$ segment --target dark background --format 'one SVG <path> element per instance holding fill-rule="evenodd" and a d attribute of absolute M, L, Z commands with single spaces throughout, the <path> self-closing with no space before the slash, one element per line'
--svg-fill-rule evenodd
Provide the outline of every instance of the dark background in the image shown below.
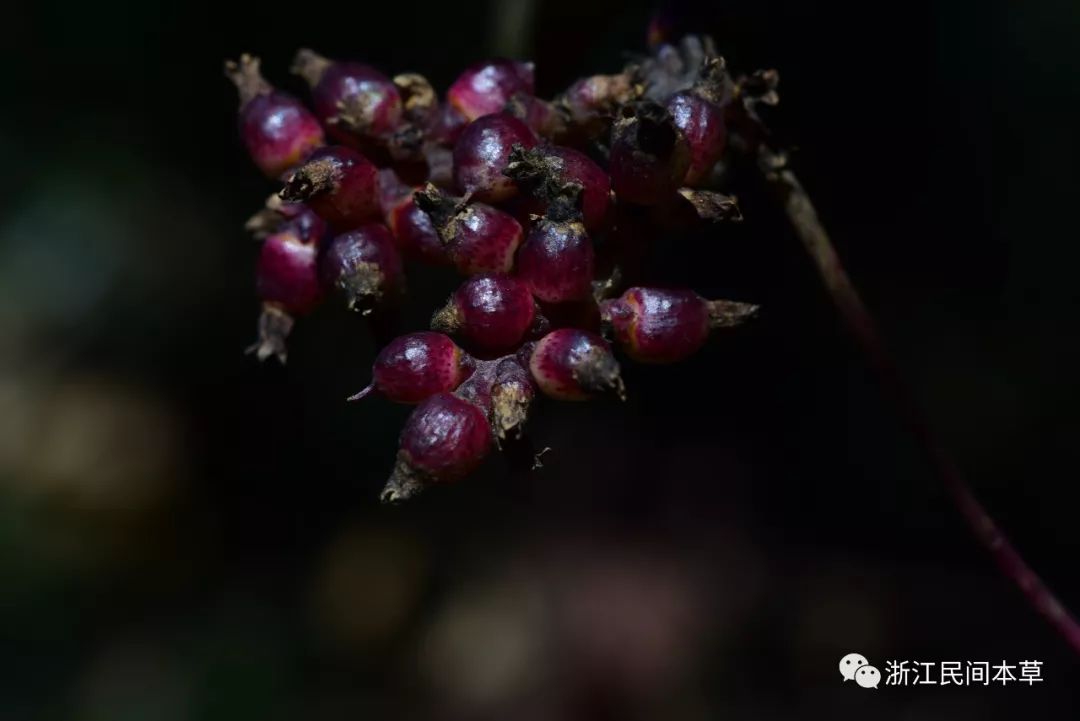
<path fill-rule="evenodd" d="M 419 70 L 443 89 L 466 64 L 498 52 L 536 59 L 540 92 L 551 95 L 580 75 L 619 68 L 626 50 L 641 51 L 650 3 L 542 1 L 532 4 L 382 3 L 263 5 L 41 2 L 5 10 L 0 210 L 0 719 L 686 719 L 1013 719 L 1036 710 L 1042 718 L 1075 718 L 1080 664 L 968 534 L 842 328 L 807 259 L 767 198 L 745 193 L 746 223 L 691 242 L 672 239 L 657 253 L 656 280 L 684 282 L 702 293 L 761 302 L 766 312 L 753 329 L 717 340 L 681 367 L 626 367 L 627 404 L 544 405 L 531 425 L 537 443 L 553 447 L 539 473 L 518 473 L 497 456 L 475 478 L 397 509 L 376 504 L 407 409 L 377 399 L 349 407 L 341 399 L 366 383 L 374 346 L 360 320 L 329 309 L 297 327 L 286 369 L 241 355 L 254 332 L 253 245 L 240 226 L 272 188 L 253 170 L 235 138 L 235 93 L 221 75 L 221 59 L 253 51 L 273 81 L 302 92 L 285 70 L 296 46 L 368 61 L 392 72 Z M 795 165 L 928 413 L 991 511 L 1068 607 L 1080 608 L 1076 557 L 1078 360 L 1075 222 L 1080 11 L 1074 3 L 811 3 L 807 2 L 674 4 L 677 22 L 713 35 L 733 68 L 778 67 L 783 101 L 771 121 L 799 149 Z M 886 660 L 1042 660 L 1044 682 L 1036 687 L 856 689 L 838 679 L 837 660 L 856 650 L 884 671 Z M 409 323 L 416 328 L 456 283 L 446 274 L 415 272 Z"/>

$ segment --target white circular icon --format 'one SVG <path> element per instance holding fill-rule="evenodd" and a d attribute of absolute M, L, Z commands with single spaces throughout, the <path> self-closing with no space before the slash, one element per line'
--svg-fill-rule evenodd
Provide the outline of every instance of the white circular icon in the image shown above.
<path fill-rule="evenodd" d="M 880 671 L 875 667 L 868 665 L 863 665 L 856 671 L 855 676 L 856 683 L 863 688 L 877 688 L 880 682 L 881 676 Z"/>
<path fill-rule="evenodd" d="M 868 660 L 863 655 L 856 653 L 849 653 L 840 660 L 839 669 L 845 681 L 852 680 L 859 668 L 864 667 L 868 665 Z"/>

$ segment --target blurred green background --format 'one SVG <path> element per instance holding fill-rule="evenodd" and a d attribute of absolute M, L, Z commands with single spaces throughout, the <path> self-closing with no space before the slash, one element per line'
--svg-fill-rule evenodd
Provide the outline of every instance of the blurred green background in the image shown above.
<path fill-rule="evenodd" d="M 250 166 L 235 136 L 235 92 L 221 75 L 221 59 L 253 51 L 273 80 L 300 94 L 286 69 L 295 47 L 366 60 L 391 72 L 422 71 L 443 89 L 466 64 L 497 52 L 536 59 L 540 90 L 549 96 L 582 74 L 618 69 L 626 51 L 641 51 L 652 4 L 639 1 L 367 4 L 38 3 L 6 8 L 0 153 L 0 409 L 0 720 L 343 719 L 683 720 L 800 718 L 953 719 L 1076 718 L 1080 664 L 969 537 L 845 335 L 806 259 L 767 198 L 743 197 L 747 220 L 740 228 L 660 249 L 656 279 L 763 303 L 763 321 L 675 369 L 627 367 L 628 404 L 547 405 L 532 424 L 537 443 L 554 448 L 537 474 L 520 473 L 496 457 L 471 481 L 390 510 L 376 504 L 407 409 L 378 400 L 349 407 L 341 399 L 365 384 L 374 347 L 359 319 L 329 309 L 297 327 L 287 369 L 241 355 L 254 333 L 253 245 L 241 225 L 272 188 Z M 783 100 L 772 122 L 796 147 L 799 172 L 930 414 L 994 515 L 1069 607 L 1079 608 L 1077 486 L 1080 337 L 1075 220 L 1080 14 L 1075 2 L 850 4 L 773 1 L 668 4 L 676 25 L 713 34 L 733 68 L 779 67 Z M 1037 687 L 853 689 L 839 682 L 836 663 L 849 650 L 884 660 L 1043 660 L 1045 681 Z M 420 269 L 413 276 L 408 325 L 418 328 L 456 280 Z"/>

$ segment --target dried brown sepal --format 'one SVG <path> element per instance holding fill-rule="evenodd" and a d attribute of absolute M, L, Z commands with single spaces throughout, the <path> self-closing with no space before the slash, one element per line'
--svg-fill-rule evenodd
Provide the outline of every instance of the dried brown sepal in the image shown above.
<path fill-rule="evenodd" d="M 727 221 L 738 222 L 744 219 L 735 197 L 712 191 L 689 188 L 680 188 L 678 194 L 688 202 L 699 220 L 714 223 Z"/>
<path fill-rule="evenodd" d="M 612 354 L 601 348 L 590 348 L 581 358 L 573 373 L 573 377 L 582 388 L 590 394 L 601 395 L 614 395 L 622 401 L 626 400 L 625 386 L 621 377 L 620 367 Z"/>
<path fill-rule="evenodd" d="M 263 78 L 260 69 L 260 58 L 245 53 L 241 55 L 238 61 L 226 60 L 224 64 L 224 75 L 235 84 L 238 90 L 240 105 L 242 107 L 259 95 L 270 94 L 274 88 Z"/>
<path fill-rule="evenodd" d="M 402 98 L 404 118 L 413 123 L 426 124 L 438 107 L 437 95 L 433 87 L 425 77 L 416 73 L 404 73 L 395 76 L 392 81 Z"/>
<path fill-rule="evenodd" d="M 337 113 L 325 121 L 329 124 L 340 126 L 351 133 L 358 136 L 368 136 L 379 106 L 383 99 L 382 94 L 376 91 L 358 91 L 337 102 Z"/>
<path fill-rule="evenodd" d="M 370 315 L 383 299 L 385 282 L 384 275 L 378 264 L 360 261 L 352 272 L 338 279 L 337 286 L 344 299 L 348 310 L 359 313 L 365 316 Z"/>
<path fill-rule="evenodd" d="M 268 197 L 263 207 L 246 220 L 244 226 L 245 231 L 249 233 L 257 240 L 261 240 L 278 230 L 285 218 L 281 211 L 283 201 L 276 192 Z"/>
<path fill-rule="evenodd" d="M 425 186 L 414 193 L 414 200 L 418 208 L 429 215 L 437 232 L 445 244 L 453 236 L 453 226 L 455 217 L 467 204 L 467 198 L 454 197 L 437 187 L 429 181 Z"/>
<path fill-rule="evenodd" d="M 743 325 L 757 316 L 760 310 L 760 305 L 727 300 L 712 300 L 707 302 L 710 324 L 710 328 L 733 328 Z"/>
<path fill-rule="evenodd" d="M 758 70 L 746 76 L 742 76 L 735 82 L 733 90 L 734 96 L 742 105 L 748 115 L 756 121 L 761 122 L 757 111 L 758 105 L 773 106 L 778 104 L 780 99 L 777 89 L 779 82 L 779 72 L 773 68 L 765 70 Z"/>
<path fill-rule="evenodd" d="M 459 308 L 452 297 L 445 305 L 434 313 L 431 319 L 430 324 L 430 329 L 452 335 L 456 333 L 460 330 L 462 322 L 461 314 Z"/>
<path fill-rule="evenodd" d="M 273 304 L 264 303 L 257 325 L 257 341 L 244 350 L 246 354 L 254 354 L 259 361 L 264 361 L 273 355 L 279 362 L 284 365 L 287 360 L 287 350 L 286 341 L 294 324 L 294 319 L 283 309 Z"/>
<path fill-rule="evenodd" d="M 341 178 L 340 165 L 329 158 L 323 158 L 308 162 L 298 168 L 287 180 L 285 185 L 279 193 L 281 199 L 288 202 L 303 202 L 317 195 L 333 190 Z"/>
<path fill-rule="evenodd" d="M 395 504 L 403 502 L 419 494 L 431 481 L 423 474 L 409 464 L 403 454 L 399 453 L 396 460 L 395 465 L 388 480 L 380 494 L 380 501 L 385 504 Z"/>
<path fill-rule="evenodd" d="M 290 69 L 291 73 L 300 77 L 312 88 L 320 82 L 324 73 L 332 64 L 330 60 L 307 48 L 301 48 L 296 53 Z"/>

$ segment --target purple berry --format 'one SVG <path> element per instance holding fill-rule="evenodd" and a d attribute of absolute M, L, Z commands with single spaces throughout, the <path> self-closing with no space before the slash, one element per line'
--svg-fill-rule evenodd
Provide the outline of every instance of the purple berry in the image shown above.
<path fill-rule="evenodd" d="M 496 59 L 475 64 L 464 71 L 447 90 L 447 101 L 470 122 L 485 115 L 500 112 L 510 99 L 518 93 L 525 93 L 531 96 L 534 92 L 534 64 L 502 59 Z"/>
<path fill-rule="evenodd" d="M 311 151 L 324 143 L 323 131 L 314 115 L 295 98 L 272 87 L 261 75 L 258 58 L 245 54 L 237 61 L 225 61 L 225 74 L 238 88 L 240 99 L 239 122 L 240 136 L 251 158 L 264 174 L 271 178 L 277 178 L 307 157 Z"/>
<path fill-rule="evenodd" d="M 517 187 L 513 180 L 503 173 L 514 146 L 519 145 L 530 149 L 537 141 L 531 130 L 520 120 L 508 114 L 499 113 L 482 117 L 468 125 L 457 140 L 453 155 L 454 182 L 460 193 L 470 194 L 474 199 L 486 202 L 500 202 L 517 194 Z"/>
<path fill-rule="evenodd" d="M 404 289 L 404 278 L 401 259 L 392 235 L 386 227 L 380 224 L 368 224 L 335 237 L 328 246 L 320 261 L 321 280 L 325 288 L 334 290 L 344 298 L 347 308 L 366 314 L 381 304 L 395 301 Z"/>

